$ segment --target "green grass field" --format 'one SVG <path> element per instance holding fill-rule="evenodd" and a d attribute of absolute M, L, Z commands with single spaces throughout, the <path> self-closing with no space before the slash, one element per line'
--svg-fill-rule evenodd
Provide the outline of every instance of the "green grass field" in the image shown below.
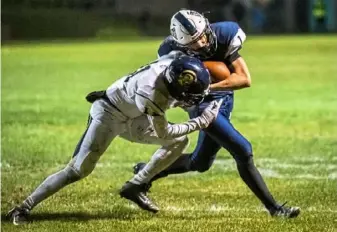
<path fill-rule="evenodd" d="M 225 150 L 220 151 L 216 162 L 209 172 L 171 176 L 155 183 L 150 196 L 161 206 L 161 212 L 155 215 L 142 211 L 119 196 L 117 192 L 124 182 L 132 176 L 131 168 L 134 163 L 148 159 L 157 146 L 144 146 L 117 139 L 103 156 L 94 172 L 87 178 L 62 190 L 57 194 L 36 207 L 32 214 L 32 223 L 19 227 L 15 227 L 2 219 L 2 231 L 56 231 L 138 231 L 199 232 L 220 231 L 325 231 L 337 231 L 337 41 L 335 36 L 304 37 L 252 37 L 246 43 L 241 53 L 249 65 L 253 80 L 251 88 L 237 92 L 232 122 L 251 142 L 254 149 L 255 161 L 276 199 L 302 208 L 302 213 L 298 218 L 290 220 L 275 219 L 270 217 L 239 177 L 233 160 Z M 160 40 L 138 42 L 112 43 L 101 42 L 73 43 L 40 43 L 9 45 L 2 47 L 2 137 L 2 163 L 1 211 L 3 215 L 15 204 L 19 203 L 48 175 L 62 168 L 68 161 L 78 140 L 85 129 L 87 116 L 90 105 L 83 99 L 89 91 L 104 89 L 119 77 L 156 58 L 156 50 Z M 169 110 L 169 119 L 178 122 L 188 118 L 182 110 Z M 197 133 L 193 133 L 188 151 L 192 151 L 196 143 Z"/>

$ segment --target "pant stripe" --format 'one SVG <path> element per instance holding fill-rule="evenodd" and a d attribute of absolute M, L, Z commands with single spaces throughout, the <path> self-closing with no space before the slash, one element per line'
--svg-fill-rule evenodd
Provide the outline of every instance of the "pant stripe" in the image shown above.
<path fill-rule="evenodd" d="M 92 121 L 92 118 L 89 113 L 87 124 L 87 127 L 81 138 L 76 147 L 72 157 L 74 158 L 78 153 L 85 137 L 89 127 Z"/>

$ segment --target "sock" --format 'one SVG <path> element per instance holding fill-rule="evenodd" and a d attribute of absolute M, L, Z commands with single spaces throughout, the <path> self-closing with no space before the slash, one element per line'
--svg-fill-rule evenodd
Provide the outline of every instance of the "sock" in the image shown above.
<path fill-rule="evenodd" d="M 163 178 L 171 174 L 179 174 L 191 171 L 191 162 L 190 157 L 191 159 L 191 154 L 184 154 L 181 156 L 174 162 L 168 167 L 164 170 L 159 173 L 152 178 L 151 181 L 152 182 L 158 179 Z"/>
<path fill-rule="evenodd" d="M 163 147 L 157 150 L 153 156 L 152 155 L 151 159 L 142 170 L 137 173 L 130 181 L 131 182 L 135 184 L 142 184 L 147 183 L 155 176 L 173 163 L 181 154 L 187 145 L 188 144 L 188 140 L 183 140 L 182 142 L 178 142 L 170 145 L 166 147 Z"/>
<path fill-rule="evenodd" d="M 51 175 L 44 180 L 35 190 L 32 194 L 25 199 L 22 204 L 21 207 L 31 210 L 38 204 L 42 201 L 46 199 L 50 196 L 54 194 L 67 185 L 76 181 L 76 178 L 69 178 L 69 174 L 75 173 L 74 172 L 70 167 L 66 167 L 66 168 L 56 173 Z"/>
<path fill-rule="evenodd" d="M 243 180 L 251 190 L 261 201 L 265 206 L 268 209 L 272 209 L 276 207 L 277 209 L 278 205 L 269 191 L 261 175 L 257 169 L 252 159 L 251 159 L 246 163 L 242 163 L 239 161 L 237 161 L 237 167 L 240 175 Z"/>

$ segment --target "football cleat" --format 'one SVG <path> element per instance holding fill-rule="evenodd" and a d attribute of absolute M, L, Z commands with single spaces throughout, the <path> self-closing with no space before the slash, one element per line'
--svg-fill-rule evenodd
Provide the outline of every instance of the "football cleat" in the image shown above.
<path fill-rule="evenodd" d="M 17 206 L 16 206 L 7 213 L 6 218 L 12 222 L 13 222 L 14 225 L 18 225 L 27 223 L 28 222 L 29 210 L 29 209 Z"/>
<path fill-rule="evenodd" d="M 287 202 L 284 203 L 284 204 L 275 209 L 268 210 L 270 211 L 271 216 L 276 217 L 293 218 L 297 217 L 300 213 L 300 208 L 298 207 L 287 207 L 285 206 Z"/>
<path fill-rule="evenodd" d="M 159 207 L 154 203 L 152 201 L 146 194 L 146 192 L 144 192 L 144 187 L 141 185 L 134 184 L 130 182 L 126 182 L 123 186 L 119 193 L 121 197 L 125 198 L 135 203 L 141 208 L 148 211 L 155 213 L 159 212 Z"/>
<path fill-rule="evenodd" d="M 134 174 L 138 174 L 138 172 L 142 170 L 146 165 L 146 163 L 140 162 L 133 166 L 133 172 Z M 145 184 L 142 185 L 143 190 L 145 193 L 150 192 L 150 189 L 152 186 L 151 180 L 149 183 Z"/>

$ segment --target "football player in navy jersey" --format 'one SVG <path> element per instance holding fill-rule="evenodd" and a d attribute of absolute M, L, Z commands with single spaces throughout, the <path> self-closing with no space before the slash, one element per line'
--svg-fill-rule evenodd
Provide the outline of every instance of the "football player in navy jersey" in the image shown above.
<path fill-rule="evenodd" d="M 190 117 L 194 117 L 200 114 L 211 101 L 217 99 L 224 99 L 216 120 L 206 129 L 199 132 L 198 143 L 192 154 L 184 154 L 180 157 L 171 165 L 152 179 L 147 185 L 144 185 L 144 193 L 150 188 L 152 182 L 159 178 L 165 177 L 170 174 L 184 173 L 191 171 L 205 172 L 211 167 L 220 148 L 224 148 L 232 155 L 236 162 L 238 171 L 242 179 L 251 190 L 260 200 L 272 216 L 279 216 L 289 218 L 297 217 L 300 212 L 300 208 L 296 207 L 288 207 L 279 204 L 275 201 L 253 161 L 253 151 L 250 142 L 234 128 L 230 121 L 230 117 L 233 107 L 234 90 L 250 87 L 251 83 L 251 79 L 249 71 L 244 59 L 240 56 L 239 51 L 246 38 L 245 34 L 236 22 L 220 22 L 209 24 L 207 18 L 195 11 L 189 10 L 181 10 L 173 15 L 170 27 L 171 35 L 166 38 L 160 46 L 158 52 L 158 56 L 162 56 L 174 50 L 179 50 L 184 52 L 189 55 L 197 57 L 204 61 L 220 61 L 225 63 L 231 72 L 230 76 L 221 81 L 211 84 L 209 95 L 198 106 L 188 110 Z M 139 163 L 133 167 L 135 174 L 144 167 L 144 163 Z"/>

